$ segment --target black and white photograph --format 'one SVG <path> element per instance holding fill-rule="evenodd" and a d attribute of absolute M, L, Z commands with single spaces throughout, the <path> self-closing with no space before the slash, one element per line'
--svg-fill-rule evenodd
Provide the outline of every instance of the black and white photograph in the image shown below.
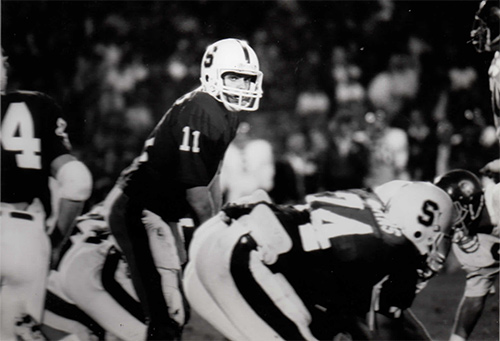
<path fill-rule="evenodd" d="M 267 0 L 263 1 L 77 0 L 1 0 L 0 245 L 0 341 L 150 341 L 393 340 L 500 341 L 499 308 L 500 230 L 500 0 Z"/>

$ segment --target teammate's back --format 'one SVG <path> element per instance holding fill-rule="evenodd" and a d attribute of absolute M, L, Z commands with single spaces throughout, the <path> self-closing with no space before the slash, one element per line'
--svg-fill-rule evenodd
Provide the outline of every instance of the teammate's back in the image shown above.
<path fill-rule="evenodd" d="M 40 92 L 22 91 L 17 91 L 2 95 L 1 107 L 2 131 L 1 155 L 2 163 L 1 192 L 2 202 L 12 203 L 23 202 L 32 202 L 34 198 L 40 198 L 47 209 L 50 202 L 49 198 L 50 194 L 48 184 L 48 179 L 51 174 L 51 162 L 59 156 L 67 153 L 70 147 L 68 138 L 65 132 L 66 123 L 62 117 L 61 109 L 52 98 Z"/>

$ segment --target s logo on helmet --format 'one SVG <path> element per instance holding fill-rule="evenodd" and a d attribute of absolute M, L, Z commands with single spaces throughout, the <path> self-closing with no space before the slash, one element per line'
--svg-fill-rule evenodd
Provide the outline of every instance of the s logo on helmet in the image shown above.
<path fill-rule="evenodd" d="M 207 55 L 204 62 L 204 66 L 208 68 L 209 67 L 213 64 L 213 55 L 211 54 L 207 54 Z"/>
<path fill-rule="evenodd" d="M 438 204 L 433 201 L 429 200 L 428 200 L 424 202 L 422 209 L 423 215 L 419 215 L 417 219 L 419 223 L 427 227 L 433 225 L 436 213 L 439 213 L 439 208 Z"/>

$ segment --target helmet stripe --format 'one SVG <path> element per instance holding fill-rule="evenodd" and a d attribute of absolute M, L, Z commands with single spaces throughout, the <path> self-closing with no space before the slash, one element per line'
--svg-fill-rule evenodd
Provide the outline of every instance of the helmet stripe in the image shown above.
<path fill-rule="evenodd" d="M 242 48 L 244 53 L 245 59 L 247 63 L 250 63 L 250 56 L 248 50 L 244 44 L 239 40 L 238 41 Z"/>

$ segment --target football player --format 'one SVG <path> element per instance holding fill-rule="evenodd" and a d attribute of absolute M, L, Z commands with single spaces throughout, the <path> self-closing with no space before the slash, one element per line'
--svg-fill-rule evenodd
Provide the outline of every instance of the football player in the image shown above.
<path fill-rule="evenodd" d="M 500 141 L 500 54 L 499 50 L 500 42 L 500 5 L 498 0 L 482 0 L 474 17 L 473 27 L 471 31 L 471 42 L 479 53 L 494 52 L 494 55 L 490 67 L 488 71 L 491 94 L 492 109 L 494 114 L 494 120 L 497 130 L 497 136 Z"/>
<path fill-rule="evenodd" d="M 497 137 L 500 143 L 500 53 L 499 49 L 500 45 L 500 5 L 498 0 L 482 0 L 474 17 L 473 29 L 471 31 L 471 42 L 479 53 L 486 53 L 495 52 L 488 70 L 489 80 L 489 85 L 491 93 L 491 103 L 496 131 Z M 486 174 L 496 174 L 500 173 L 500 159 L 489 162 L 481 171 Z M 500 189 L 497 189 L 498 192 L 500 196 Z"/>
<path fill-rule="evenodd" d="M 67 125 L 60 108 L 51 97 L 39 92 L 23 91 L 6 92 L 7 80 L 7 60 L 2 51 L 1 84 L 1 176 L 0 247 L 1 266 L 0 315 L 1 321 L 0 340 L 14 340 L 22 334 L 31 333 L 23 327 L 33 326 L 35 329 L 42 316 L 46 279 L 51 256 L 51 245 L 48 234 L 46 220 L 51 214 L 51 192 L 49 185 L 49 178 L 57 180 L 59 197 L 57 210 L 58 214 L 55 228 L 51 234 L 53 254 L 52 262 L 57 263 L 59 250 L 64 240 L 71 232 L 74 221 L 81 211 L 92 190 L 92 177 L 86 166 L 71 154 L 71 147 L 65 130 Z"/>
<path fill-rule="evenodd" d="M 176 239 L 177 249 L 181 264 L 187 260 L 182 234 L 177 222 L 182 217 L 193 216 L 197 224 L 202 223 L 218 212 L 222 199 L 218 173 L 226 148 L 235 136 L 239 122 L 238 111 L 254 111 L 258 109 L 262 91 L 262 74 L 257 56 L 246 41 L 235 39 L 223 39 L 207 47 L 201 62 L 201 86 L 178 99 L 162 118 L 145 142 L 143 153 L 135 159 L 131 166 L 124 170 L 108 198 L 112 203 L 108 223 L 115 238 L 128 263 L 135 290 L 144 308 L 148 325 L 147 339 L 173 339 L 179 337 L 181 329 L 178 323 L 169 314 L 169 308 L 162 292 L 162 282 L 152 256 L 143 219 L 143 210 L 150 210 L 169 225 Z"/>
<path fill-rule="evenodd" d="M 492 222 L 492 213 L 500 207 L 497 199 L 496 206 L 492 206 L 492 201 L 486 199 L 492 187 L 486 188 L 484 193 L 479 179 L 471 172 L 464 170 L 454 170 L 444 174 L 435 181 L 436 185 L 448 193 L 452 199 L 460 215 L 460 219 L 457 221 L 453 238 L 453 252 L 467 274 L 465 290 L 456 314 L 450 341 L 468 340 L 484 308 L 486 299 L 489 293 L 495 290 L 494 285 L 499 273 L 499 225 Z"/>
<path fill-rule="evenodd" d="M 104 204 L 99 204 L 86 214 L 78 218 L 77 231 L 70 239 L 70 246 L 64 254 L 57 269 L 50 271 L 43 329 L 46 334 L 56 339 L 59 331 L 77 336 L 84 340 L 93 338 L 108 339 L 113 335 L 121 340 L 135 341 L 146 339 L 146 324 L 143 312 L 129 276 L 128 266 L 117 246 L 104 219 L 105 212 L 109 208 Z M 168 304 L 170 316 L 180 325 L 184 325 L 188 309 L 180 291 L 179 278 L 180 263 L 174 247 L 175 241 L 170 228 L 158 216 L 146 210 L 144 220 L 148 237 L 158 270 L 162 278 L 164 293 Z"/>
<path fill-rule="evenodd" d="M 496 226 L 493 233 L 479 234 L 471 233 L 472 249 L 463 248 L 459 243 L 458 247 L 454 247 L 454 251 L 467 273 L 466 288 L 455 317 L 452 333 L 450 340 L 456 341 L 467 339 L 471 334 L 484 307 L 487 294 L 493 287 L 493 283 L 498 274 L 498 245 L 500 213 L 500 186 L 498 179 L 500 172 L 500 158 L 486 164 L 480 171 L 485 176 L 483 185 L 485 193 L 486 210 L 492 226 Z M 494 53 L 488 72 L 491 95 L 491 104 L 497 137 L 500 142 L 500 5 L 499 0 L 482 0 L 474 17 L 473 27 L 471 31 L 471 42 L 479 53 Z M 497 258 L 493 261 L 490 259 L 485 263 L 481 261 L 471 261 L 476 256 L 488 251 L 491 247 L 497 247 L 496 252 L 491 253 Z M 473 183 L 472 187 L 478 192 L 481 187 L 476 178 L 468 177 L 468 182 Z M 456 184 L 460 183 L 460 174 L 451 175 Z M 458 198 L 453 198 L 454 202 L 459 202 Z M 475 231 L 472 226 L 469 231 Z M 463 198 L 469 198 L 466 194 Z M 488 239 L 482 241 L 478 239 Z"/>
<path fill-rule="evenodd" d="M 191 246 L 183 284 L 190 306 L 230 340 L 260 340 L 281 339 L 330 340 L 339 335 L 354 339 L 430 339 L 425 330 L 408 310 L 416 294 L 425 282 L 442 268 L 451 244 L 451 228 L 454 217 L 454 209 L 450 198 L 444 191 L 429 183 L 406 183 L 393 186 L 382 186 L 376 190 L 380 196 L 369 190 L 351 190 L 321 193 L 307 196 L 305 205 L 289 206 L 273 205 L 266 197 L 250 198 L 251 203 L 227 205 L 221 212 L 196 230 Z M 384 318 L 391 321 L 382 325 Z"/>
<path fill-rule="evenodd" d="M 407 167 L 409 156 L 408 134 L 402 129 L 390 125 L 390 118 L 387 113 L 382 110 L 378 110 L 374 113 L 369 111 L 365 116 L 366 128 L 368 138 L 364 141 L 369 151 L 369 168 L 368 173 L 364 180 L 366 187 L 375 187 L 394 179 L 409 180 L 409 175 Z"/>

